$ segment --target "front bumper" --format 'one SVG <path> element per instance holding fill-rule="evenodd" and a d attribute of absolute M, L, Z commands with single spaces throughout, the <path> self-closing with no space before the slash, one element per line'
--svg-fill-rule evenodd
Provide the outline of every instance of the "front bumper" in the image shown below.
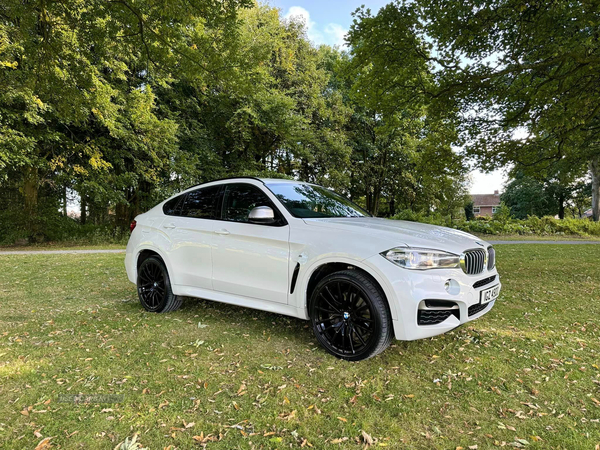
<path fill-rule="evenodd" d="M 480 293 L 492 287 L 497 286 L 501 289 L 501 285 L 496 268 L 489 271 L 485 270 L 477 275 L 467 275 L 460 269 L 435 269 L 422 271 L 404 269 L 395 265 L 379 255 L 367 259 L 368 264 L 374 266 L 388 285 L 384 287 L 392 312 L 395 337 L 399 340 L 413 340 L 431 337 L 447 332 L 463 324 L 479 318 L 491 310 L 495 304 L 495 300 L 484 305 L 480 304 Z M 438 310 L 438 306 L 428 307 L 436 301 L 451 302 L 454 306 L 451 314 L 443 314 L 442 319 L 438 324 L 435 320 L 421 322 L 434 322 L 430 324 L 419 324 L 419 310 Z M 457 282 L 459 287 L 456 293 L 451 294 L 445 290 L 445 280 L 453 280 Z M 475 282 L 494 276 L 494 280 L 482 286 L 474 287 Z M 439 308 L 440 312 L 446 308 Z"/>

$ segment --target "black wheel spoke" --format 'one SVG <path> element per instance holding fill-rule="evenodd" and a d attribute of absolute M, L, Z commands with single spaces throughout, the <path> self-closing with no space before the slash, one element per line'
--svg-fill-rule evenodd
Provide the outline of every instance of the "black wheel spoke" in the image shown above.
<path fill-rule="evenodd" d="M 334 310 L 322 307 L 323 306 L 316 306 L 316 310 L 317 309 L 320 311 L 326 312 L 326 313 L 339 315 L 340 311 L 338 310 Z"/>
<path fill-rule="evenodd" d="M 355 322 L 354 324 L 356 327 L 361 329 L 365 331 L 369 334 L 373 331 L 371 328 L 364 325 L 359 322 Z"/>
<path fill-rule="evenodd" d="M 342 293 L 341 284 L 339 281 L 337 284 L 337 290 L 339 298 L 339 303 L 343 305 L 345 303 L 344 301 L 344 297 Z"/>
<path fill-rule="evenodd" d="M 361 342 L 362 345 L 366 345 L 366 343 L 363 336 L 360 333 L 357 327 L 353 327 L 353 330 L 355 334 Z"/>
<path fill-rule="evenodd" d="M 349 326 L 348 329 L 349 329 L 348 336 L 349 341 L 350 345 L 350 348 L 353 354 L 355 353 L 352 336 L 352 332 L 353 330 L 352 326 Z"/>
<path fill-rule="evenodd" d="M 342 305 L 340 299 L 336 298 L 336 296 L 331 293 L 328 286 L 325 286 L 325 290 L 329 295 L 333 301 L 333 302 L 337 304 Z"/>
<path fill-rule="evenodd" d="M 335 306 L 321 293 L 319 293 L 320 297 L 322 297 L 329 306 L 334 309 L 336 313 L 340 313 L 340 310 Z"/>
<path fill-rule="evenodd" d="M 364 310 L 369 308 L 369 305 L 366 303 L 356 309 L 355 310 L 354 312 L 357 314 Z"/>

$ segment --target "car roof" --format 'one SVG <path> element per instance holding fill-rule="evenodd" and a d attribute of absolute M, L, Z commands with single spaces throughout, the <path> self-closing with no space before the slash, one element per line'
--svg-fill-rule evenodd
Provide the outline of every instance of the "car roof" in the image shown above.
<path fill-rule="evenodd" d="M 259 180 L 266 184 L 280 183 L 291 184 L 311 184 L 309 183 L 297 180 L 286 179 L 282 178 L 259 178 Z"/>
<path fill-rule="evenodd" d="M 297 180 L 293 180 L 282 178 L 266 178 L 247 176 L 238 176 L 236 177 L 229 177 L 217 179 L 209 181 L 188 187 L 182 192 L 186 192 L 194 188 L 215 183 L 228 182 L 233 182 L 237 180 L 253 180 L 261 182 L 264 184 L 285 183 L 286 184 L 311 184 Z"/>

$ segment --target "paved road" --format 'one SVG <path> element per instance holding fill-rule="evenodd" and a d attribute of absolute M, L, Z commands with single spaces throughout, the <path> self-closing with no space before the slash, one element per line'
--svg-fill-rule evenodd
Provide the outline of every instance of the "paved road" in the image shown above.
<path fill-rule="evenodd" d="M 126 249 L 112 249 L 108 250 L 96 249 L 90 249 L 88 250 L 30 250 L 0 251 L 0 255 L 25 255 L 48 254 L 87 254 L 110 253 L 124 253 Z M 561 241 L 539 240 L 524 240 L 520 241 L 502 240 L 491 240 L 486 241 L 493 245 L 500 244 L 553 244 L 572 245 L 595 244 L 600 244 L 600 241 L 570 240 Z"/>
<path fill-rule="evenodd" d="M 493 245 L 500 244 L 555 244 L 570 245 L 593 244 L 600 244 L 600 241 L 571 240 L 560 241 L 542 240 L 524 240 L 520 241 L 502 240 L 488 240 L 486 241 Z"/>
<path fill-rule="evenodd" d="M 87 250 L 32 250 L 10 251 L 0 251 L 0 255 L 26 255 L 35 254 L 33 255 L 42 254 L 85 254 L 108 253 L 125 253 L 125 249 L 110 249 L 112 250 L 104 249 L 106 250 L 98 249 L 91 249 Z"/>

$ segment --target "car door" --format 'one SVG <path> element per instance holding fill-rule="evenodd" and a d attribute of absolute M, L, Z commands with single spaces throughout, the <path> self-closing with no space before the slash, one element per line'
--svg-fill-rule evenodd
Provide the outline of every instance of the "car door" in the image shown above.
<path fill-rule="evenodd" d="M 184 286 L 189 286 L 207 289 L 212 289 L 212 241 L 214 237 L 214 231 L 219 223 L 216 218 L 222 185 L 217 185 L 198 189 L 188 192 L 183 198 L 181 204 L 172 210 L 164 209 L 165 213 L 172 212 L 163 221 L 161 227 L 169 237 L 171 243 L 168 256 L 171 266 L 171 271 L 170 275 L 172 283 Z"/>
<path fill-rule="evenodd" d="M 225 186 L 221 210 L 221 221 L 215 232 L 215 238 L 213 242 L 213 290 L 280 303 L 287 303 L 287 296 L 289 288 L 288 277 L 289 243 L 289 227 L 283 217 L 269 198 L 259 187 L 246 183 L 232 183 Z M 249 223 L 248 218 L 249 211 L 258 206 L 268 206 L 274 209 L 276 219 L 274 223 L 268 224 Z"/>

